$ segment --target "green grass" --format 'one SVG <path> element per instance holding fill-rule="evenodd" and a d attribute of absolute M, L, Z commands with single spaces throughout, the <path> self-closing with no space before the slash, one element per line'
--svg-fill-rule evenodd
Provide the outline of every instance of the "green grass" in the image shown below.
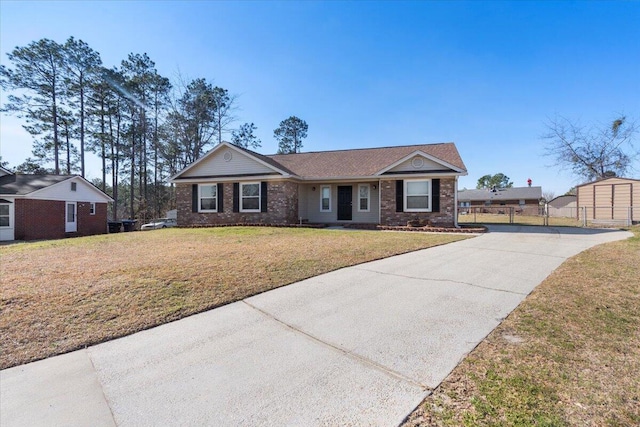
<path fill-rule="evenodd" d="M 4 368 L 66 352 L 175 320 L 303 279 L 347 266 L 463 239 L 469 236 L 439 234 L 254 227 L 231 227 L 227 228 L 170 229 L 8 245 L 0 246 L 1 283 L 0 320 L 0 367 Z"/>

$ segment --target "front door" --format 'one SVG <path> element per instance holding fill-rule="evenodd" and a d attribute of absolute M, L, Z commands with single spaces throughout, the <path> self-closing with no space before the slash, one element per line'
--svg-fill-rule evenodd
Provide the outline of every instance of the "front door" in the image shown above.
<path fill-rule="evenodd" d="M 66 213 L 65 232 L 77 232 L 77 206 L 76 202 L 66 202 Z"/>
<path fill-rule="evenodd" d="M 337 220 L 352 220 L 352 186 L 338 186 L 338 205 Z"/>

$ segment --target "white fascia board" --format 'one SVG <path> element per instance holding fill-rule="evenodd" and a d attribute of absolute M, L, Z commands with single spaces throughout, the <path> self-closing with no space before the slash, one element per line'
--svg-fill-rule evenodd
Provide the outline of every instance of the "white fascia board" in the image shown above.
<path fill-rule="evenodd" d="M 451 177 L 456 176 L 466 175 L 466 173 L 448 172 L 442 172 L 426 171 L 423 173 L 401 173 L 390 175 L 378 176 L 380 175 L 369 175 L 353 177 L 354 176 L 344 177 L 326 177 L 300 178 L 301 181 L 306 182 L 314 182 L 321 183 L 325 182 L 329 183 L 336 182 L 358 182 L 371 181 L 371 182 L 389 178 L 390 179 L 397 178 L 406 179 L 417 178 L 415 179 L 424 178 Z"/>
<path fill-rule="evenodd" d="M 281 181 L 284 179 L 297 181 L 299 180 L 290 175 L 279 176 L 271 175 L 253 175 L 249 176 L 244 176 L 226 177 L 222 176 L 218 177 L 193 177 L 174 180 L 170 181 L 175 184 L 189 183 L 193 184 L 198 183 L 207 183 L 230 182 L 264 181 L 275 181 L 273 180 Z"/>
<path fill-rule="evenodd" d="M 40 189 L 36 190 L 32 192 L 21 196 L 21 197 L 26 198 L 32 198 L 39 199 L 39 194 L 46 192 L 51 189 L 73 181 L 79 182 L 80 184 L 88 187 L 91 191 L 95 193 L 103 199 L 105 203 L 114 201 L 112 198 L 97 188 L 91 183 L 84 178 L 80 176 L 74 176 L 65 180 Z M 44 197 L 43 200 L 54 200 L 65 201 L 69 199 L 65 198 L 52 198 Z"/>
<path fill-rule="evenodd" d="M 386 172 L 417 155 L 419 155 L 427 159 L 439 164 L 452 170 L 460 175 L 467 175 L 467 172 L 444 161 L 438 158 L 428 154 L 420 150 L 417 150 L 377 172 L 375 175 L 381 175 Z"/>
<path fill-rule="evenodd" d="M 222 142 L 206 153 L 200 158 L 186 167 L 176 174 L 170 177 L 168 181 L 172 183 L 181 182 L 187 182 L 187 180 L 176 181 L 180 176 L 206 160 L 223 147 L 230 149 L 247 156 L 258 163 L 286 177 L 290 177 L 290 174 L 256 157 L 249 152 L 238 147 L 226 141 L 222 141 Z"/>

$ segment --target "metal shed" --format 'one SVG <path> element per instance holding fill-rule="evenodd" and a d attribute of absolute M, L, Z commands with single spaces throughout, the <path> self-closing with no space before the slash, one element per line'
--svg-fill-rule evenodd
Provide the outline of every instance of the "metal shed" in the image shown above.
<path fill-rule="evenodd" d="M 589 221 L 595 223 L 632 225 L 630 224 L 640 222 L 640 179 L 612 177 L 595 181 L 577 186 L 578 219 Z"/>

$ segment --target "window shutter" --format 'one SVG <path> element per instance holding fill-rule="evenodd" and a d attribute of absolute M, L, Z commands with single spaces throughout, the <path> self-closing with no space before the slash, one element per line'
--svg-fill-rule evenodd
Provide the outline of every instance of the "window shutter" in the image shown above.
<path fill-rule="evenodd" d="M 403 212 L 404 202 L 403 198 L 404 182 L 403 180 L 397 180 L 396 183 L 396 212 Z"/>
<path fill-rule="evenodd" d="M 192 212 L 197 214 L 198 210 L 198 185 L 193 183 L 192 188 Z"/>
<path fill-rule="evenodd" d="M 233 212 L 239 212 L 239 204 L 240 200 L 239 187 L 239 183 L 233 183 Z"/>
<path fill-rule="evenodd" d="M 267 212 L 267 192 L 268 194 L 267 187 L 267 182 L 262 181 L 264 182 L 261 182 L 261 212 Z"/>
<path fill-rule="evenodd" d="M 217 187 L 217 211 L 222 213 L 224 209 L 223 204 L 224 195 L 223 192 L 223 184 L 218 182 Z"/>
<path fill-rule="evenodd" d="M 432 182 L 432 207 L 431 211 L 434 212 L 439 212 L 440 210 L 440 179 L 433 179 Z"/>

